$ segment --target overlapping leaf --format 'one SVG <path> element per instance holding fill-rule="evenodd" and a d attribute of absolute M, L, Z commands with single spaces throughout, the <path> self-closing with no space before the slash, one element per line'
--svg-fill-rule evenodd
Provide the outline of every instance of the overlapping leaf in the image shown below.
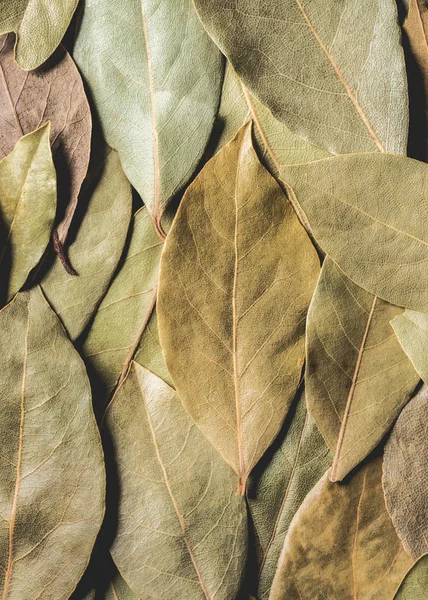
<path fill-rule="evenodd" d="M 77 277 L 66 273 L 58 258 L 43 271 L 38 278 L 44 292 L 63 323 L 72 339 L 76 339 L 86 327 L 109 285 L 120 259 L 125 243 L 131 216 L 132 200 L 131 187 L 122 170 L 118 154 L 108 148 L 98 145 L 96 150 L 97 155 L 81 195 L 82 208 L 84 212 L 81 222 L 75 223 L 77 231 L 72 228 L 68 256 L 77 273 Z"/>
<path fill-rule="evenodd" d="M 273 0 L 265 4 L 259 0 L 242 4 L 234 0 L 195 0 L 195 5 L 205 27 L 249 89 L 281 121 L 300 136 L 336 154 L 372 150 L 388 150 L 395 153 L 404 153 L 407 140 L 407 86 L 403 52 L 401 47 L 396 5 L 393 0 L 371 0 L 363 3 L 350 0 L 327 0 L 321 3 L 313 0 Z"/>
<path fill-rule="evenodd" d="M 428 555 L 421 558 L 409 572 L 403 582 L 393 600 L 426 600 L 428 597 Z"/>
<path fill-rule="evenodd" d="M 260 600 L 268 597 L 278 561 L 288 528 L 295 513 L 306 496 L 331 464 L 332 456 L 316 426 L 306 410 L 304 393 L 298 395 L 296 407 L 290 411 L 283 429 L 274 444 L 254 470 L 249 480 L 247 498 L 257 538 L 257 571 L 253 588 L 253 595 Z"/>
<path fill-rule="evenodd" d="M 172 196 L 188 181 L 201 158 L 210 135 L 218 104 L 221 86 L 222 64 L 221 55 L 203 29 L 195 12 L 191 0 L 144 0 L 140 2 L 125 0 L 118 11 L 116 0 L 97 0 L 85 3 L 74 56 L 89 85 L 102 123 L 107 142 L 119 152 L 125 172 L 145 203 L 158 227 L 163 213 Z"/>
<path fill-rule="evenodd" d="M 230 143 L 209 162 L 188 189 L 181 204 L 163 252 L 158 302 L 158 315 L 160 338 L 167 366 L 182 402 L 203 432 L 240 477 L 240 493 L 244 492 L 247 476 L 279 431 L 297 389 L 304 357 L 304 326 L 307 307 L 319 272 L 319 263 L 314 248 L 278 185 L 259 162 L 251 143 L 251 126 L 247 123 Z"/>
<path fill-rule="evenodd" d="M 335 456 L 331 476 L 333 481 L 340 480 L 373 450 L 391 426 L 416 387 L 419 377 L 403 351 L 390 325 L 390 319 L 402 313 L 402 309 L 391 305 L 375 297 L 350 281 L 329 257 L 324 262 L 316 291 L 312 299 L 308 315 L 306 379 L 308 408 Z"/>
<path fill-rule="evenodd" d="M 385 448 L 383 467 L 383 484 L 387 509 L 406 550 L 414 558 L 418 558 L 428 552 L 427 528 L 428 524 L 428 479 L 427 474 L 428 452 L 427 429 L 428 387 L 425 383 L 415 396 L 403 410 L 396 423 Z"/>
<path fill-rule="evenodd" d="M 116 451 L 120 495 L 119 499 L 117 535 L 112 547 L 114 561 L 130 586 L 144 599 L 149 600 L 164 597 L 208 600 L 212 599 L 229 600 L 237 595 L 246 564 L 247 522 L 245 500 L 236 495 L 236 477 L 189 418 L 174 391 L 156 376 L 134 362 L 124 383 L 120 386 L 108 408 L 105 422 Z"/>
<path fill-rule="evenodd" d="M 315 600 L 333 599 L 350 600 L 391 600 L 414 561 L 406 553 L 387 512 L 381 485 L 382 461 L 378 456 L 359 468 L 347 482 L 339 485 L 330 482 L 327 472 L 306 498 L 297 512 L 290 526 L 278 565 L 269 600 L 300 600 L 308 598 Z"/>
<path fill-rule="evenodd" d="M 49 141 L 50 131 L 50 123 L 21 138 L 11 153 L 0 161 L 0 301 L 11 298 L 24 284 L 31 270 L 38 264 L 49 242 L 56 212 L 56 178 Z"/>
<path fill-rule="evenodd" d="M 169 385 L 173 388 L 173 384 L 163 358 L 162 351 L 160 343 L 158 330 L 157 313 L 155 308 L 152 313 L 145 328 L 135 353 L 135 361 L 165 381 Z"/>
<path fill-rule="evenodd" d="M 52 2 L 52 0 L 2 0 L 0 7 L 0 34 L 11 32 L 16 32 L 15 56 L 20 67 L 28 71 L 37 68 L 49 58 L 59 44 L 67 29 L 79 0 L 61 0 Z"/>
<path fill-rule="evenodd" d="M 403 314 L 399 315 L 392 320 L 391 324 L 400 343 L 404 351 L 412 362 L 413 365 L 420 377 L 427 383 L 428 381 L 428 314 L 411 310 L 406 310 Z"/>
<path fill-rule="evenodd" d="M 83 363 L 38 287 L 30 292 L 20 293 L 0 313 L 0 355 L 1 359 L 0 380 L 0 437 L 1 441 L 0 464 L 1 477 L 0 488 L 0 590 L 3 600 L 43 599 L 50 600 L 68 600 L 88 562 L 104 513 L 105 476 L 102 448 L 91 405 L 90 388 Z"/>
<path fill-rule="evenodd" d="M 53 58 L 42 67 L 34 72 L 26 73 L 15 63 L 13 55 L 13 35 L 0 37 L 0 111 L 2 115 L 0 122 L 0 159 L 9 154 L 20 137 L 35 130 L 48 120 L 51 120 L 51 140 L 53 157 L 57 175 L 58 201 L 58 218 L 62 220 L 57 231 L 62 244 L 65 240 L 77 203 L 79 190 L 87 171 L 89 161 L 91 128 L 91 117 L 81 78 L 71 58 L 63 48 L 59 49 Z"/>

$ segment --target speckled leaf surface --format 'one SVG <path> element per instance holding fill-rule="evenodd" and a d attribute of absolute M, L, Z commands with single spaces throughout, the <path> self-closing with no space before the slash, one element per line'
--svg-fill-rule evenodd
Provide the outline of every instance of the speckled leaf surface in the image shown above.
<path fill-rule="evenodd" d="M 372 150 L 386 150 L 400 154 L 406 150 L 408 109 L 406 74 L 395 0 L 372 0 L 362 3 L 351 0 L 276 0 L 265 3 L 259 1 L 217 0 L 195 0 L 195 6 L 205 27 L 250 91 L 281 121 L 300 136 L 335 154 Z"/>
<path fill-rule="evenodd" d="M 403 310 L 385 302 L 362 289 L 346 277 L 330 258 L 325 258 L 319 281 L 308 312 L 307 331 L 306 394 L 309 411 L 315 420 L 334 455 L 331 477 L 333 481 L 342 479 L 374 449 L 394 422 L 403 407 L 410 398 L 419 380 L 418 375 L 402 349 L 389 322 L 394 316 L 402 314 Z"/>
<path fill-rule="evenodd" d="M 88 324 L 110 283 L 124 248 L 131 216 L 132 202 L 131 186 L 124 175 L 117 152 L 100 145 L 97 149 L 97 157 L 82 190 L 81 200 L 84 213 L 81 219 L 71 231 L 67 253 L 71 263 L 77 272 L 75 276 L 68 274 L 64 269 L 58 258 L 46 265 L 46 269 L 40 278 L 42 289 L 73 340 L 77 338 Z"/>
<path fill-rule="evenodd" d="M 407 552 L 414 558 L 418 558 L 428 552 L 428 544 L 426 532 L 428 521 L 428 480 L 426 475 L 427 471 L 428 455 L 427 450 L 428 444 L 427 429 L 428 387 L 425 383 L 415 396 L 403 410 L 396 423 L 385 448 L 383 467 L 383 485 L 387 508 L 397 531 Z"/>
<path fill-rule="evenodd" d="M 254 579 L 253 594 L 259 600 L 268 598 L 278 561 L 291 520 L 304 499 L 331 464 L 332 456 L 318 429 L 306 410 L 304 392 L 299 392 L 294 405 L 290 410 L 283 428 L 273 445 L 253 471 L 248 483 L 247 499 L 257 538 L 257 562 L 258 571 Z"/>
<path fill-rule="evenodd" d="M 407 310 L 402 314 L 396 316 L 391 322 L 394 331 L 404 351 L 412 362 L 413 365 L 420 377 L 427 383 L 428 381 L 428 314 L 411 310 Z"/>
<path fill-rule="evenodd" d="M 49 242 L 56 212 L 56 176 L 49 142 L 50 124 L 48 123 L 37 130 L 21 138 L 11 153 L 0 161 L 0 273 L 1 281 L 0 288 L 1 300 L 10 299 L 24 284 L 30 272 L 39 262 Z"/>
<path fill-rule="evenodd" d="M 79 0 L 0 0 L 0 34 L 16 32 L 15 56 L 18 63 L 22 69 L 29 71 L 38 67 L 48 59 L 58 46 L 67 29 Z"/>
<path fill-rule="evenodd" d="M 156 376 L 134 362 L 127 377 L 116 393 L 106 413 L 105 422 L 116 451 L 120 494 L 119 498 L 117 535 L 112 547 L 112 556 L 124 578 L 134 591 L 146 600 L 162 598 L 185 598 L 191 600 L 229 600 L 237 595 L 246 563 L 247 523 L 245 500 L 236 495 L 237 477 L 201 433 L 186 413 L 174 391 Z"/>
<path fill-rule="evenodd" d="M 87 564 L 104 515 L 105 476 L 102 447 L 91 406 L 90 386 L 83 363 L 73 347 L 60 323 L 39 289 L 35 288 L 30 292 L 20 293 L 0 313 L 0 353 L 2 364 L 0 371 L 1 416 L 0 421 L 0 470 L 2 474 L 0 486 L 0 593 L 3 600 L 34 600 L 41 598 L 48 600 L 67 600 L 78 582 Z"/>
<path fill-rule="evenodd" d="M 360 467 L 345 484 L 331 483 L 327 472 L 305 499 L 291 523 L 280 558 L 269 600 L 298 600 L 309 598 L 316 600 L 334 599 L 347 600 L 391 600 L 414 561 L 407 555 L 397 535 L 386 509 L 381 483 L 382 469 L 382 457 L 376 457 Z"/>
<path fill-rule="evenodd" d="M 413 567 L 406 576 L 395 597 L 394 600 L 428 600 L 428 556 L 424 556 Z"/>
<path fill-rule="evenodd" d="M 202 431 L 240 477 L 240 494 L 243 490 L 250 471 L 277 435 L 296 392 L 304 359 L 304 327 L 307 308 L 319 273 L 319 261 L 314 248 L 279 186 L 259 162 L 251 142 L 251 127 L 248 123 L 228 145 L 209 162 L 187 190 L 167 239 L 162 257 L 157 309 L 160 338 L 167 366 L 182 402 Z"/>
<path fill-rule="evenodd" d="M 202 27 L 190 0 L 124 0 L 118 12 L 116 0 L 93 0 L 84 4 L 81 24 L 73 56 L 90 86 L 107 142 L 119 152 L 125 173 L 142 198 L 157 226 L 168 203 L 176 192 L 187 183 L 201 158 L 210 135 L 219 101 L 223 67 L 221 55 Z"/>

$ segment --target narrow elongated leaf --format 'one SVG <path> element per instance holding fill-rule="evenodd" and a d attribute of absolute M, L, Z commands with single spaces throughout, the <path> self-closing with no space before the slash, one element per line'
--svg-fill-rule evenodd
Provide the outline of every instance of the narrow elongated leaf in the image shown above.
<path fill-rule="evenodd" d="M 3 600 L 17 600 L 42 598 L 48 600 L 67 600 L 84 571 L 104 515 L 105 478 L 102 448 L 91 405 L 90 387 L 83 364 L 58 320 L 39 289 L 35 288 L 30 292 L 21 293 L 0 312 L 0 354 L 2 363 L 0 371 L 0 438 L 1 442 L 0 463 L 1 478 L 0 487 L 0 593 Z"/>
<path fill-rule="evenodd" d="M 326 258 L 308 313 L 306 379 L 308 408 L 335 456 L 331 475 L 332 481 L 340 480 L 373 450 L 394 422 L 403 407 L 410 398 L 419 380 L 418 375 L 403 351 L 390 325 L 390 319 L 402 313 L 402 309 L 391 305 L 375 297 L 349 280 L 330 258 Z"/>
<path fill-rule="evenodd" d="M 425 275 L 425 264 L 428 259 L 428 222 L 420 217 L 428 208 L 428 165 L 409 158 L 378 153 L 366 153 L 341 156 L 283 168 L 282 174 L 308 219 L 315 238 L 324 250 L 352 280 L 368 291 L 393 304 L 423 311 L 428 311 L 428 286 Z"/>
<path fill-rule="evenodd" d="M 281 121 L 297 134 L 336 154 L 372 150 L 387 150 L 394 153 L 406 153 L 408 113 L 406 73 L 394 0 L 370 0 L 363 3 L 350 0 L 326 0 L 322 3 L 312 0 L 275 0 L 265 3 L 257 1 L 238 2 L 234 0 L 195 0 L 195 5 L 205 27 L 249 89 Z M 367 137 L 371 140 L 369 149 Z"/>
<path fill-rule="evenodd" d="M 173 390 L 157 377 L 134 362 L 126 379 L 116 393 L 106 413 L 106 423 L 116 451 L 120 493 L 118 513 L 119 517 L 117 535 L 112 547 L 112 557 L 131 588 L 146 600 L 164 597 L 209 600 L 229 600 L 237 595 L 245 566 L 247 538 L 247 519 L 244 499 L 236 495 L 236 477 L 190 419 Z"/>
<path fill-rule="evenodd" d="M 58 46 L 67 29 L 79 0 L 61 0 L 52 2 L 52 0 L 2 0 L 0 7 L 0 34 L 11 32 L 16 32 L 15 57 L 21 68 L 28 71 L 36 68 L 46 61 Z"/>
<path fill-rule="evenodd" d="M 316 600 L 332 599 L 351 600 L 391 600 L 405 575 L 414 562 L 406 553 L 396 533 L 386 509 L 381 485 L 382 461 L 378 456 L 359 468 L 346 483 L 339 485 L 330 482 L 328 472 L 308 495 L 294 517 L 288 532 L 278 565 L 269 600 L 299 600 L 309 598 Z"/>
<path fill-rule="evenodd" d="M 428 387 L 425 383 L 416 395 L 403 410 L 396 423 L 385 448 L 383 467 L 383 485 L 387 509 L 406 550 L 414 558 L 418 558 L 428 552 L 428 542 L 426 533 L 428 525 L 428 502 L 427 451 L 428 443 L 426 431 L 426 418 L 428 406 Z"/>
<path fill-rule="evenodd" d="M 313 246 L 278 185 L 259 162 L 251 143 L 251 124 L 247 124 L 230 143 L 209 162 L 188 189 L 178 211 L 163 252 L 158 302 L 158 317 L 160 337 L 168 369 L 182 402 L 203 432 L 240 477 L 240 492 L 243 493 L 248 475 L 277 434 L 296 392 L 304 359 L 304 325 L 307 308 L 319 271 L 319 261 Z"/>
<path fill-rule="evenodd" d="M 57 219 L 61 219 L 58 232 L 61 242 L 64 242 L 76 207 L 79 191 L 88 168 L 90 148 L 91 126 L 91 115 L 80 75 L 70 56 L 63 48 L 57 50 L 55 57 L 38 70 L 28 73 L 21 70 L 14 61 L 13 52 L 13 35 L 0 37 L 0 109 L 2 116 L 0 123 L 0 159 L 9 154 L 20 137 L 36 129 L 48 119 L 52 123 L 50 136 L 54 162 L 56 170 L 59 205 Z"/>
<path fill-rule="evenodd" d="M 0 161 L 0 226 L 2 230 L 0 237 L 0 256 L 1 300 L 10 299 L 24 284 L 30 272 L 39 262 L 48 244 L 54 222 L 56 207 L 56 177 L 49 142 L 50 124 L 48 123 L 39 129 L 21 138 L 11 153 Z"/>
<path fill-rule="evenodd" d="M 83 353 L 91 374 L 97 386 L 96 408 L 102 412 L 110 395 L 118 381 L 124 378 L 152 313 L 156 301 L 157 285 L 162 244 L 152 226 L 150 216 L 146 208 L 142 208 L 134 215 L 130 243 L 120 269 L 113 281 L 100 305 L 83 346 Z"/>
<path fill-rule="evenodd" d="M 247 498 L 258 542 L 257 563 L 258 568 L 253 592 L 254 596 L 261 600 L 268 597 L 278 561 L 288 528 L 293 517 L 305 497 L 318 481 L 332 461 L 332 456 L 315 424 L 306 411 L 304 393 L 298 395 L 296 408 L 290 411 L 283 429 L 274 444 L 253 471 L 248 484 Z"/>
<path fill-rule="evenodd" d="M 76 339 L 82 332 L 90 320 L 109 285 L 122 253 L 126 240 L 132 209 L 132 198 L 131 187 L 122 170 L 118 154 L 108 148 L 97 147 L 98 158 L 86 182 L 81 198 L 82 205 L 87 207 L 80 223 L 76 223 L 77 233 L 72 228 L 68 256 L 78 275 L 73 277 L 64 271 L 59 259 L 55 260 L 45 273 L 39 277 L 43 291 L 63 323 L 72 339 Z"/>
<path fill-rule="evenodd" d="M 107 142 L 119 152 L 125 172 L 148 208 L 158 226 L 163 213 L 172 196 L 188 181 L 200 160 L 210 135 L 218 105 L 221 87 L 222 65 L 221 55 L 203 29 L 195 12 L 191 0 L 124 0 L 118 12 L 116 0 L 94 0 L 85 3 L 74 56 L 91 89 Z"/>
<path fill-rule="evenodd" d="M 400 343 L 404 351 L 412 362 L 414 367 L 421 378 L 428 384 L 428 314 L 410 310 L 406 310 L 403 314 L 399 315 L 392 320 L 391 324 Z"/>
<path fill-rule="evenodd" d="M 394 600 L 428 600 L 428 556 L 424 556 L 419 560 L 409 572 L 404 580 L 397 593 Z"/>

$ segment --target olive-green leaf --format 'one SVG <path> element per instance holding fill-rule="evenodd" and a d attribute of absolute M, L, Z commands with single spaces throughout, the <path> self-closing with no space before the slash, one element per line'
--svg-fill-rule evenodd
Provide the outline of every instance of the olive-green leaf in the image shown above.
<path fill-rule="evenodd" d="M 306 390 L 308 408 L 335 456 L 331 475 L 332 481 L 340 480 L 372 451 L 392 425 L 403 407 L 410 398 L 419 380 L 418 375 L 400 345 L 390 325 L 390 320 L 397 315 L 402 314 L 402 310 L 375 297 L 350 281 L 328 256 L 323 265 L 319 281 L 308 312 L 307 333 Z"/>
<path fill-rule="evenodd" d="M 420 217 L 428 210 L 428 165 L 410 158 L 380 153 L 365 153 L 341 156 L 283 168 L 281 173 L 309 221 L 313 235 L 323 249 L 353 281 L 368 291 L 393 304 L 422 311 L 428 311 L 428 284 L 426 280 L 426 262 L 428 258 L 428 221 Z"/>
<path fill-rule="evenodd" d="M 400 587 L 394 599 L 395 600 L 428 600 L 428 556 L 424 556 L 419 560 L 409 572 Z"/>
<path fill-rule="evenodd" d="M 81 221 L 74 224 L 70 234 L 68 250 L 68 256 L 78 276 L 72 276 L 65 272 L 59 259 L 55 259 L 41 278 L 41 286 L 50 303 L 62 321 L 72 339 L 76 339 L 82 332 L 88 323 L 105 293 L 120 259 L 126 240 L 132 209 L 132 198 L 131 187 L 124 174 L 117 153 L 105 147 L 97 146 L 97 160 L 90 172 L 81 195 L 81 204 L 85 211 Z"/>
<path fill-rule="evenodd" d="M 50 122 L 37 130 L 21 138 L 11 153 L 0 161 L 0 284 L 2 300 L 11 298 L 24 284 L 30 272 L 39 262 L 49 242 L 56 212 L 56 176 L 49 142 L 50 130 Z"/>
<path fill-rule="evenodd" d="M 421 378 L 428 384 L 428 314 L 411 310 L 407 310 L 402 314 L 397 316 L 390 322 L 400 343 L 404 351 L 410 359 L 414 367 Z"/>
<path fill-rule="evenodd" d="M 272 0 L 268 2 L 257 0 L 195 0 L 195 5 L 205 27 L 251 92 L 272 111 L 273 115 L 300 136 L 336 154 L 372 150 L 387 150 L 394 153 L 406 153 L 408 115 L 407 81 L 395 0 L 369 0 L 365 2 L 350 0 Z"/>
<path fill-rule="evenodd" d="M 156 234 L 147 210 L 144 206 L 135 215 L 132 221 L 132 228 L 130 242 L 119 269 L 98 309 L 83 345 L 83 353 L 96 389 L 95 403 L 97 411 L 102 411 L 117 383 L 124 378 L 152 313 L 156 299 L 160 257 L 163 243 Z"/>
<path fill-rule="evenodd" d="M 402 411 L 393 429 L 385 448 L 383 467 L 383 485 L 387 509 L 406 550 L 415 559 L 428 552 L 427 530 L 428 526 L 428 478 L 427 474 L 428 456 L 427 422 L 428 398 L 428 387 L 425 383 L 415 396 Z"/>
<path fill-rule="evenodd" d="M 0 354 L 2 363 L 0 371 L 0 438 L 1 442 L 0 461 L 0 593 L 3 600 L 67 600 L 84 571 L 104 515 L 105 475 L 102 448 L 91 405 L 90 386 L 82 360 L 74 349 L 58 319 L 37 287 L 30 292 L 19 293 L 0 313 Z"/>
<path fill-rule="evenodd" d="M 308 495 L 297 512 L 290 526 L 279 561 L 269 600 L 337 600 L 391 600 L 414 561 L 406 553 L 396 533 L 386 509 L 381 482 L 382 466 L 380 457 L 375 457 L 359 468 L 345 484 L 330 483 L 328 471 Z"/>
<path fill-rule="evenodd" d="M 117 0 L 92 0 L 85 3 L 79 32 L 73 56 L 90 86 L 107 142 L 119 152 L 125 173 L 142 198 L 157 226 L 169 201 L 189 180 L 202 156 L 210 135 L 219 101 L 223 67 L 221 55 L 202 27 L 190 0 L 122 0 L 119 11 Z"/>
<path fill-rule="evenodd" d="M 155 375 L 133 362 L 127 377 L 119 388 L 108 408 L 105 422 L 116 453 L 119 489 L 117 534 L 111 550 L 114 561 L 130 587 L 145 600 L 164 598 L 182 598 L 188 600 L 229 600 L 236 597 L 246 565 L 247 523 L 245 499 L 236 495 L 236 477 L 188 416 L 175 392 Z"/>
<path fill-rule="evenodd" d="M 279 431 L 297 389 L 304 358 L 304 332 L 306 312 L 319 272 L 319 261 L 312 244 L 279 186 L 259 162 L 251 142 L 251 124 L 247 123 L 235 138 L 210 160 L 186 192 L 169 235 L 162 255 L 158 302 L 158 319 L 160 338 L 167 366 L 182 402 L 205 435 L 240 477 L 240 492 L 243 493 L 248 475 Z"/>
<path fill-rule="evenodd" d="M 76 8 L 79 0 L 0 0 L 0 34 L 11 32 L 16 32 L 15 57 L 21 68 L 28 71 L 36 68 L 46 61 L 58 46 L 66 31 Z"/>
<path fill-rule="evenodd" d="M 166 366 L 163 356 L 159 338 L 157 315 L 156 309 L 154 309 L 148 321 L 135 353 L 135 361 L 165 381 L 170 387 L 174 386 Z"/>
<path fill-rule="evenodd" d="M 254 596 L 261 600 L 268 597 L 285 537 L 292 518 L 306 496 L 331 464 L 332 456 L 316 426 L 306 410 L 304 394 L 299 392 L 296 405 L 290 410 L 283 428 L 275 442 L 253 471 L 249 479 L 247 494 L 248 503 L 258 543 L 257 554 L 257 563 L 258 571 L 253 592 Z"/>

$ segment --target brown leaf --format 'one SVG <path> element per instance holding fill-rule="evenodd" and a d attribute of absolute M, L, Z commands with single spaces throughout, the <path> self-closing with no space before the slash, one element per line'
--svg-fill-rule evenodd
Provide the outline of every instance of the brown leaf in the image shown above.
<path fill-rule="evenodd" d="M 31 72 L 25 72 L 14 61 L 14 34 L 0 36 L 0 137 L 0 159 L 10 153 L 20 137 L 36 129 L 49 119 L 52 123 L 51 142 L 58 183 L 58 237 L 61 244 L 65 242 L 70 224 L 76 207 L 80 188 L 87 171 L 89 161 L 91 132 L 92 126 L 90 110 L 80 75 L 73 61 L 65 49 L 60 47 L 53 56 L 41 67 Z"/>

